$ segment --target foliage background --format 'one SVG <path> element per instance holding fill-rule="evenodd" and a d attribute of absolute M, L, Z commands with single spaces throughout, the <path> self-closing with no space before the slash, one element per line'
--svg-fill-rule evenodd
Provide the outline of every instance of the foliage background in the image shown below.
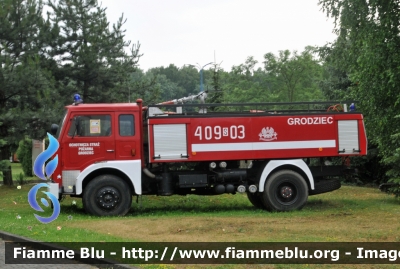
<path fill-rule="evenodd" d="M 32 170 L 32 139 L 31 139 L 27 137 L 25 138 L 19 142 L 19 146 L 16 153 L 21 164 L 22 169 L 25 176 L 30 177 L 34 176 L 33 175 Z"/>

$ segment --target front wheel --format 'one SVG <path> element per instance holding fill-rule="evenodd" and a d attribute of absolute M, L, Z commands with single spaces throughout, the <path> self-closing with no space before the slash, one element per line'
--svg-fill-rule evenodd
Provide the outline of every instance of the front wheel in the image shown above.
<path fill-rule="evenodd" d="M 262 200 L 261 194 L 257 192 L 255 193 L 253 193 L 247 192 L 247 196 L 249 200 L 253 206 L 259 209 L 265 209 L 265 207 Z"/>
<path fill-rule="evenodd" d="M 102 175 L 91 180 L 84 190 L 82 202 L 87 213 L 99 216 L 121 216 L 126 214 L 131 207 L 132 199 L 131 191 L 127 183 L 119 177 L 112 175 Z"/>
<path fill-rule="evenodd" d="M 308 198 L 308 187 L 306 182 L 303 177 L 299 174 L 291 170 L 281 170 L 271 175 L 266 181 L 264 191 L 262 195 L 262 200 L 265 207 L 271 211 L 287 211 L 298 210 L 302 208 L 306 203 Z"/>

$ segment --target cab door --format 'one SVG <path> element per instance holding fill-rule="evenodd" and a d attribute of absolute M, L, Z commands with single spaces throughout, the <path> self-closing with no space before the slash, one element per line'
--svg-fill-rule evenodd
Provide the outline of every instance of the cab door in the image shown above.
<path fill-rule="evenodd" d="M 115 160 L 115 131 L 113 127 L 113 123 L 114 113 L 108 112 L 78 112 L 76 113 L 72 113 L 67 127 L 68 133 L 64 138 L 61 145 L 66 155 L 61 164 L 63 170 L 79 170 L 81 171 L 91 164 L 104 161 Z"/>
<path fill-rule="evenodd" d="M 116 152 L 116 160 L 136 160 L 141 158 L 140 153 L 139 128 L 138 123 L 139 125 L 138 117 L 135 117 L 135 113 L 129 112 L 116 112 L 115 115 L 115 124 Z"/>

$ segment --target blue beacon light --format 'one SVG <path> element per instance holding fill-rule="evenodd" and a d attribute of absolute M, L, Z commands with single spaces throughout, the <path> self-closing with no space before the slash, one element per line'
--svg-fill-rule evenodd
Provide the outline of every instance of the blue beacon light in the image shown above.
<path fill-rule="evenodd" d="M 82 101 L 84 100 L 82 100 L 80 95 L 78 94 L 74 94 L 74 104 L 76 105 L 84 102 Z"/>

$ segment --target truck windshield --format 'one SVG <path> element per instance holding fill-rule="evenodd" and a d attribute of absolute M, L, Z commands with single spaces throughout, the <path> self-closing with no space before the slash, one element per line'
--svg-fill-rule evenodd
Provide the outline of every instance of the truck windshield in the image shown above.
<path fill-rule="evenodd" d="M 64 126 L 66 117 L 67 115 L 67 110 L 64 110 L 64 114 L 59 124 L 59 128 L 57 129 L 57 133 L 56 133 L 55 137 L 57 140 Z"/>

